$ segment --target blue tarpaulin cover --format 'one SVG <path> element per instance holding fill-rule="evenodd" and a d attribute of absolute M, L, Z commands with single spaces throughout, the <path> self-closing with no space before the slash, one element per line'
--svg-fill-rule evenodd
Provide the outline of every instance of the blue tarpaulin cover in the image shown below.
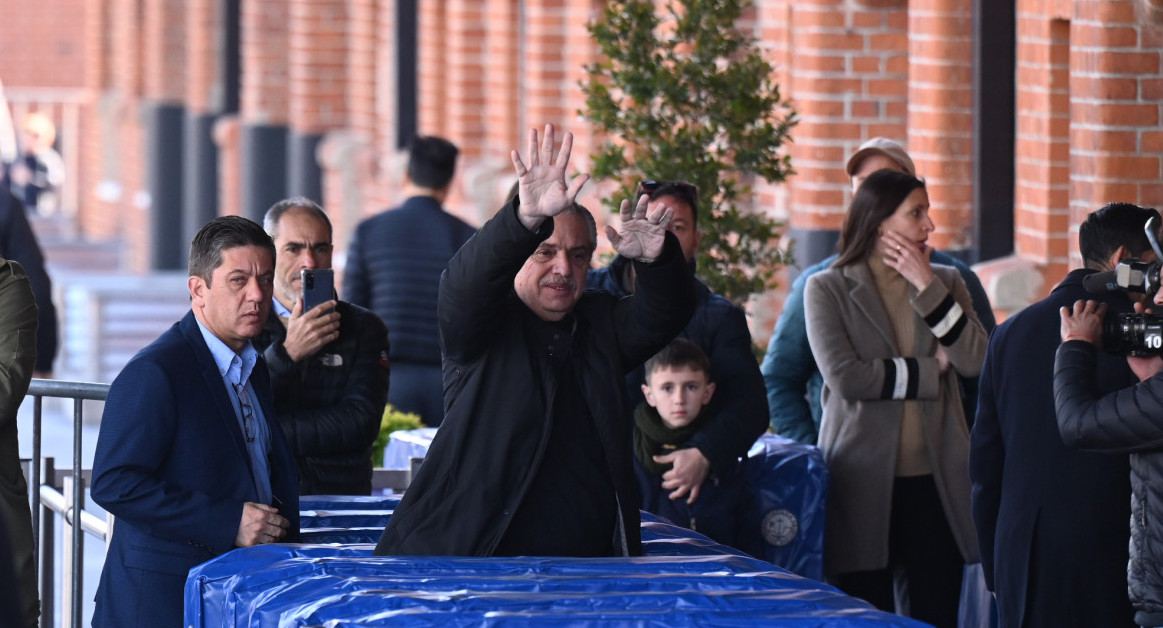
<path fill-rule="evenodd" d="M 800 575 L 822 581 L 826 506 L 829 476 L 822 455 L 815 446 L 768 434 L 760 437 L 750 450 L 747 465 L 747 483 L 754 496 L 758 511 L 756 524 L 763 538 L 763 559 Z"/>
<path fill-rule="evenodd" d="M 621 626 L 748 626 L 762 625 L 799 626 L 924 626 L 911 620 L 880 612 L 830 587 L 724 547 L 696 533 L 643 514 L 644 557 L 599 559 L 545 558 L 372 557 L 373 545 L 266 545 L 235 550 L 190 570 L 185 593 L 185 625 L 192 628 L 326 626 L 330 628 L 385 625 L 422 626 L 583 626 L 595 624 Z M 323 500 L 307 504 L 321 510 L 343 510 Z M 354 501 L 352 511 L 371 513 Z"/>

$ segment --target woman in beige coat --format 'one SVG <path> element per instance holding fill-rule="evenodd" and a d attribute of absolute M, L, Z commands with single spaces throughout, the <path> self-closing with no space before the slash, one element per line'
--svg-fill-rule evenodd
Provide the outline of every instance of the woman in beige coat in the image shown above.
<path fill-rule="evenodd" d="M 927 238 L 934 228 L 924 183 L 908 174 L 882 170 L 868 177 L 859 188 L 846 215 L 839 240 L 839 257 L 830 269 L 811 277 L 805 291 L 808 338 L 825 382 L 819 445 L 831 473 L 825 544 L 825 569 L 838 587 L 879 607 L 940 626 L 956 627 L 963 563 L 977 561 L 977 545 L 970 513 L 970 484 L 967 472 L 968 431 L 956 376 L 977 376 L 983 361 L 988 337 L 975 316 L 966 287 L 955 268 L 930 264 Z"/>

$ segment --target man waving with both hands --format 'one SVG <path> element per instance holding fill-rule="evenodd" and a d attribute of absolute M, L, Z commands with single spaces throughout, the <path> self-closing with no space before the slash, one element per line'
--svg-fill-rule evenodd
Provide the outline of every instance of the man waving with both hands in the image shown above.
<path fill-rule="evenodd" d="M 632 464 L 631 429 L 623 379 L 626 372 L 658 351 L 687 324 L 695 304 L 693 276 L 675 236 L 666 232 L 674 210 L 663 205 L 648 213 L 645 196 L 633 209 L 628 199 L 621 202 L 621 228 L 606 227 L 606 235 L 619 254 L 634 261 L 639 286 L 634 296 L 619 300 L 605 293 L 582 293 L 598 233 L 591 213 L 574 201 L 589 175 L 565 176 L 574 137 L 566 132 L 554 159 L 554 128 L 548 124 L 539 143 L 537 130 L 530 130 L 527 150 L 528 166 L 517 151 L 511 153 L 520 193 L 460 249 L 441 278 L 438 314 L 442 354 L 446 414 L 424 464 L 389 522 L 376 549 L 376 555 L 555 556 L 620 556 L 641 554 L 640 520 Z"/>

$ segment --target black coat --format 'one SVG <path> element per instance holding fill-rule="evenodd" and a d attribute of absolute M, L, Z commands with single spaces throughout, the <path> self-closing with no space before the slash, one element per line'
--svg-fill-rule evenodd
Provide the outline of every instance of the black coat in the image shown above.
<path fill-rule="evenodd" d="M 340 317 L 340 336 L 308 358 L 294 364 L 283 345 L 287 330 L 272 308 L 262 333 L 253 342 L 262 353 L 270 369 L 275 408 L 281 426 L 295 456 L 299 472 L 299 488 L 302 495 L 336 494 L 370 495 L 372 480 L 371 447 L 378 435 L 388 393 L 389 375 L 387 331 L 382 321 L 369 311 L 341 300 L 336 307 Z"/>
<path fill-rule="evenodd" d="M 708 356 L 711 364 L 711 378 L 717 386 L 707 411 L 714 417 L 690 439 L 688 446 L 698 448 L 708 460 L 714 473 L 725 473 L 734 467 L 740 458 L 745 458 L 750 447 L 767 430 L 769 414 L 765 386 L 753 349 L 752 340 L 744 312 L 725 298 L 713 292 L 702 282 L 696 280 L 697 305 L 689 323 L 678 336 L 697 344 Z M 618 256 L 605 268 L 590 271 L 587 276 L 587 288 L 603 290 L 621 298 L 630 294 L 621 284 L 620 280 L 629 261 Z M 645 400 L 640 387 L 644 380 L 644 369 L 638 366 L 626 378 L 632 408 Z"/>
<path fill-rule="evenodd" d="M 508 204 L 457 252 L 441 280 L 439 314 L 442 345 L 446 416 L 415 479 L 392 516 L 375 551 L 376 555 L 442 555 L 491 556 L 518 507 L 537 506 L 521 503 L 548 440 L 552 417 L 545 401 L 554 398 L 553 389 L 539 389 L 540 354 L 530 343 L 525 324 L 534 316 L 513 291 L 514 277 L 538 245 L 552 233 L 552 221 L 546 221 L 537 232 L 530 232 L 518 221 L 515 203 Z M 584 292 L 571 314 L 577 323 L 569 356 L 609 464 L 619 508 L 617 552 L 626 555 L 641 554 L 639 503 L 632 465 L 632 424 L 622 381 L 627 371 L 654 354 L 685 326 L 694 308 L 693 280 L 676 238 L 668 233 L 662 257 L 651 265 L 637 264 L 640 290 L 635 297 L 619 300 L 606 293 Z"/>
<path fill-rule="evenodd" d="M 391 351 L 392 362 L 438 366 L 441 362 L 437 324 L 437 289 L 441 274 L 454 254 L 475 232 L 475 228 L 445 211 L 434 197 L 418 196 L 407 199 L 401 206 L 366 219 L 358 225 L 348 250 L 343 287 L 344 300 L 374 312 L 390 329 Z"/>
<path fill-rule="evenodd" d="M 1130 492 L 1128 457 L 1084 452 L 1069 447 L 1061 440 L 1055 415 L 1053 385 L 1054 352 L 1060 343 L 1059 309 L 1080 299 L 1097 298 L 1083 290 L 1081 278 L 1095 271 L 1075 270 L 1048 296 L 1000 324 L 991 337 L 981 377 L 977 416 L 971 435 L 970 474 L 973 485 L 973 512 L 987 586 L 996 593 L 1001 626 L 1134 626 L 1127 593 L 1126 570 Z M 1103 354 L 1097 384 L 1102 392 L 1115 391 L 1137 381 L 1123 359 Z M 1129 308 L 1129 301 L 1120 294 L 1106 298 L 1112 307 Z"/>
<path fill-rule="evenodd" d="M 1129 453 L 1132 496 L 1130 512 L 1130 555 L 1127 571 L 1130 600 L 1136 610 L 1135 622 L 1142 626 L 1163 626 L 1163 572 L 1159 567 L 1163 562 L 1163 419 L 1163 372 L 1133 386 L 1105 395 L 1094 384 L 1095 373 L 1104 370 L 1096 346 L 1083 341 L 1074 340 L 1061 344 L 1057 352 L 1054 375 L 1054 390 L 1059 428 L 1062 437 L 1069 446 L 1114 454 Z"/>
<path fill-rule="evenodd" d="M 45 258 L 27 217 L 25 208 L 17 198 L 6 190 L 0 188 L 0 257 L 20 263 L 28 276 L 39 312 L 38 318 L 36 371 L 52 372 L 58 346 L 58 325 L 56 309 L 52 297 L 52 282 L 46 270 Z"/>

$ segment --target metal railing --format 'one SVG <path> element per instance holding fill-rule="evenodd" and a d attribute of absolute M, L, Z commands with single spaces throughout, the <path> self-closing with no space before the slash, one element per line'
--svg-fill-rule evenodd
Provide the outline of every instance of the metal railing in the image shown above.
<path fill-rule="evenodd" d="M 33 398 L 32 455 L 28 473 L 32 490 L 32 513 L 34 534 L 34 563 L 40 566 L 40 592 L 42 603 L 41 626 L 53 626 L 55 615 L 53 604 L 55 597 L 55 514 L 63 517 L 66 535 L 65 544 L 66 559 L 65 584 L 68 590 L 62 597 L 62 620 L 74 628 L 82 626 L 83 605 L 82 601 L 83 583 L 82 559 L 84 546 L 84 534 L 88 533 L 105 542 L 109 533 L 109 525 L 106 520 L 84 510 L 84 489 L 92 472 L 82 468 L 82 444 L 83 400 L 104 401 L 110 385 L 65 381 L 33 379 L 26 396 Z M 73 399 L 72 469 L 57 469 L 53 458 L 42 458 L 42 427 L 43 401 L 44 397 Z"/>
<path fill-rule="evenodd" d="M 54 625 L 56 610 L 53 606 L 56 592 L 55 545 L 55 517 L 59 515 L 64 523 L 63 590 L 61 605 L 62 625 L 79 628 L 83 625 L 83 569 L 84 535 L 88 534 L 107 544 L 113 525 L 113 516 L 103 518 L 85 510 L 84 490 L 91 480 L 91 469 L 83 469 L 82 449 L 83 405 L 84 400 L 105 401 L 111 385 L 69 381 L 33 379 L 27 394 L 33 401 L 32 456 L 25 467 L 31 488 L 33 529 L 38 532 L 34 537 L 34 564 L 39 565 L 39 580 L 41 601 L 41 626 L 50 627 Z M 73 399 L 72 468 L 57 468 L 53 457 L 42 457 L 42 433 L 43 401 L 44 397 Z M 389 488 L 401 493 L 407 487 L 422 463 L 423 458 L 412 458 L 410 469 L 375 469 L 373 475 L 373 489 Z"/>

